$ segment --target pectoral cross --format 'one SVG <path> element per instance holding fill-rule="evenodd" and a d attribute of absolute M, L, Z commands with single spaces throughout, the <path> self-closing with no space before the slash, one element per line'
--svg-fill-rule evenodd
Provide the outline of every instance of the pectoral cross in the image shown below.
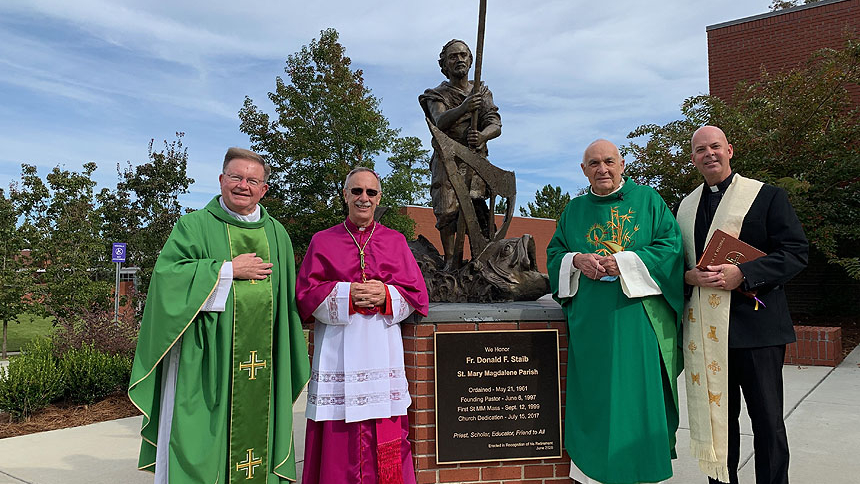
<path fill-rule="evenodd" d="M 365 269 L 366 266 L 365 261 L 365 253 L 362 247 L 359 252 L 360 260 L 360 264 L 362 280 L 363 283 L 367 281 Z"/>
<path fill-rule="evenodd" d="M 247 450 L 247 460 L 236 464 L 236 471 L 246 471 L 246 480 L 253 479 L 254 469 L 262 464 L 262 458 L 253 459 L 253 448 Z"/>

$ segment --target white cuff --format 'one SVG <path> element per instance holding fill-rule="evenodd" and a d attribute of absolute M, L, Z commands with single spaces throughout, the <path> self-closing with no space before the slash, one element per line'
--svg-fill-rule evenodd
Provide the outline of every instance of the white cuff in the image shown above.
<path fill-rule="evenodd" d="M 572 252 L 566 254 L 562 260 L 559 272 L 559 283 L 558 298 L 564 298 L 573 297 L 576 293 L 578 289 L 578 282 L 581 271 L 573 265 L 573 258 L 580 252 Z"/>
<path fill-rule="evenodd" d="M 205 302 L 200 311 L 222 312 L 225 310 L 226 302 L 232 287 L 233 276 L 232 261 L 225 261 L 220 269 L 219 278 L 216 288 Z"/>
<path fill-rule="evenodd" d="M 629 298 L 634 298 L 662 294 L 660 287 L 652 278 L 648 269 L 636 252 L 628 251 L 622 251 L 617 253 L 613 254 L 617 263 L 620 274 L 620 279 L 623 292 Z"/>
<path fill-rule="evenodd" d="M 349 314 L 350 282 L 338 282 L 332 291 L 322 302 L 313 313 L 313 317 L 318 321 L 325 324 L 336 325 L 345 325 L 349 324 Z"/>
<path fill-rule="evenodd" d="M 392 315 L 383 315 L 386 325 L 390 326 L 398 323 L 407 318 L 414 310 L 414 309 L 393 285 L 387 285 L 389 296 L 391 299 Z"/>

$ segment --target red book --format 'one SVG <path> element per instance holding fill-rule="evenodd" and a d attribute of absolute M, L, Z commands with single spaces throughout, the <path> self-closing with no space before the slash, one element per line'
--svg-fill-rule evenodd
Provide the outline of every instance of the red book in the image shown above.
<path fill-rule="evenodd" d="M 729 263 L 736 265 L 745 262 L 752 261 L 767 254 L 746 243 L 726 233 L 721 230 L 717 229 L 713 234 L 696 266 L 698 268 L 703 271 L 707 271 L 707 266 L 717 265 Z"/>
<path fill-rule="evenodd" d="M 718 229 L 716 229 L 706 247 L 696 266 L 699 270 L 708 271 L 707 266 L 726 264 L 727 263 L 737 265 L 741 263 L 751 261 L 766 255 L 764 252 Z M 756 310 L 759 302 L 756 298 L 756 291 L 744 291 L 738 288 L 737 291 L 751 298 L 756 299 Z"/>

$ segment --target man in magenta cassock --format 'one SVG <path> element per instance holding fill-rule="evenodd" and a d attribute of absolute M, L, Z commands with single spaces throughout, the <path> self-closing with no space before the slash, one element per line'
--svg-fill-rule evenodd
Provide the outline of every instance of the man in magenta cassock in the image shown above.
<path fill-rule="evenodd" d="M 403 348 L 399 323 L 414 311 L 427 316 L 428 296 L 423 277 L 403 235 L 376 222 L 373 215 L 381 197 L 381 183 L 374 171 L 358 167 L 347 176 L 343 192 L 349 214 L 345 221 L 313 236 L 297 278 L 297 301 L 302 321 L 315 320 L 313 366 L 308 391 L 305 457 L 302 482 L 306 484 L 347 483 L 416 483 L 408 432 L 407 409 L 411 403 L 404 366 Z"/>

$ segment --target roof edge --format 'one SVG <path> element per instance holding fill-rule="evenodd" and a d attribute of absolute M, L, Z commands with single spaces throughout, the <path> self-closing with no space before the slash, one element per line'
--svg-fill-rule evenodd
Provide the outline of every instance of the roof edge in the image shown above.
<path fill-rule="evenodd" d="M 845 2 L 851 0 L 820 0 L 820 1 L 813 3 L 765 13 L 743 18 L 720 23 L 711 25 L 706 27 L 706 31 L 709 31 L 750 22 L 766 18 L 768 18 L 799 11 L 807 9 L 815 8 L 831 4 Z"/>

